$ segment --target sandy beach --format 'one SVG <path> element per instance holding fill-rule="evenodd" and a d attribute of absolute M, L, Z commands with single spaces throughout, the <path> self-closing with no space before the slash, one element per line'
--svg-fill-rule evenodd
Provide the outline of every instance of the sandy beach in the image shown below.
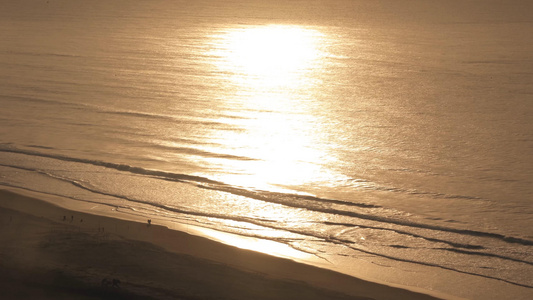
<path fill-rule="evenodd" d="M 87 213 L 65 208 L 37 198 L 32 194 L 1 190 L 0 195 L 0 287 L 5 299 L 135 299 L 438 299 L 431 296 L 362 280 L 290 260 L 225 245 L 205 238 L 174 230 L 158 225 L 112 217 L 112 210 L 108 215 Z M 113 287 L 112 279 L 119 279 L 118 287 Z"/>

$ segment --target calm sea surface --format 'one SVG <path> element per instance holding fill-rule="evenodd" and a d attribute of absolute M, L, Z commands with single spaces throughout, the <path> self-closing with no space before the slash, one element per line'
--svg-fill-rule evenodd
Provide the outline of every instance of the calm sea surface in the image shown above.
<path fill-rule="evenodd" d="M 0 5 L 0 186 L 13 187 L 68 197 L 74 201 L 97 201 L 128 213 L 277 241 L 316 256 L 347 273 L 473 298 L 500 297 L 499 290 L 516 299 L 533 297 L 533 22 L 533 5 L 527 1 L 134 1 L 23 1 L 4 1 Z M 378 268 L 367 270 L 365 264 Z"/>

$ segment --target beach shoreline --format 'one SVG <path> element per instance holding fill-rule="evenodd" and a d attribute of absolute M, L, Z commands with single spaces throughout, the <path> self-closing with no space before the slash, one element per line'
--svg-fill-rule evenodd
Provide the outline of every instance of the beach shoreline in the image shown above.
<path fill-rule="evenodd" d="M 87 297 L 111 297 L 123 296 L 127 298 L 152 299 L 179 298 L 186 299 L 283 299 L 287 298 L 326 299 L 439 299 L 430 295 L 367 281 L 285 258 L 272 256 L 223 244 L 200 236 L 154 224 L 148 224 L 140 218 L 136 220 L 128 220 L 115 211 L 102 209 L 98 205 L 78 206 L 79 210 L 72 209 L 77 205 L 59 197 L 40 197 L 32 192 L 0 190 L 0 208 L 2 219 L 2 253 L 7 254 L 1 262 L 3 269 L 8 270 L 1 279 L 2 285 L 15 288 L 13 299 L 18 299 L 16 292 L 30 291 L 39 285 L 18 273 L 30 274 L 36 278 L 48 278 L 37 290 L 42 294 L 44 290 L 55 295 L 53 299 L 69 293 L 77 293 Z M 116 277 L 122 281 L 121 290 L 101 287 L 101 279 Z M 55 277 L 69 278 L 66 282 L 76 282 L 76 290 L 49 280 L 51 271 Z"/>

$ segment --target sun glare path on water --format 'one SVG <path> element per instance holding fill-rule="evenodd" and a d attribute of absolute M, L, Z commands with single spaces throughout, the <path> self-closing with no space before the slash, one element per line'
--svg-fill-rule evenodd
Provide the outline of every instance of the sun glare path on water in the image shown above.
<path fill-rule="evenodd" d="M 212 67 L 227 78 L 224 100 L 236 111 L 236 104 L 241 115 L 232 121 L 237 126 L 245 130 L 239 131 L 214 131 L 212 137 L 219 145 L 237 155 L 254 159 L 250 161 L 235 161 L 211 162 L 225 165 L 220 168 L 234 171 L 218 178 L 226 182 L 258 188 L 285 185 L 296 185 L 320 180 L 331 175 L 316 163 L 332 158 L 326 151 L 316 145 L 324 143 L 320 120 L 316 117 L 317 101 L 314 96 L 320 88 L 320 78 L 327 54 L 325 48 L 327 43 L 324 34 L 315 29 L 298 26 L 282 25 L 268 25 L 236 28 L 230 28 L 212 37 L 209 53 L 214 58 Z"/>
<path fill-rule="evenodd" d="M 227 32 L 221 39 L 224 46 L 222 56 L 225 61 L 225 67 L 228 67 L 238 74 L 245 75 L 242 84 L 251 85 L 256 88 L 263 88 L 284 86 L 295 88 L 299 84 L 296 80 L 302 80 L 305 73 L 320 56 L 318 45 L 321 35 L 319 31 L 293 26 L 272 25 L 268 26 L 238 29 Z"/>

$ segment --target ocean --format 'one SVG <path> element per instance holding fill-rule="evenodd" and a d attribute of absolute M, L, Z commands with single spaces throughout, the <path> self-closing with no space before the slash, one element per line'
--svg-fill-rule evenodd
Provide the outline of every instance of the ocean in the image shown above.
<path fill-rule="evenodd" d="M 533 3 L 526 1 L 392 1 L 386 0 L 206 1 L 53 1 L 2 1 L 0 8 L 0 187 L 21 189 L 64 197 L 73 201 L 101 203 L 128 214 L 280 242 L 325 262 L 326 267 L 357 276 L 473 299 L 501 298 L 497 290 L 513 299 L 533 297 L 533 102 Z"/>

